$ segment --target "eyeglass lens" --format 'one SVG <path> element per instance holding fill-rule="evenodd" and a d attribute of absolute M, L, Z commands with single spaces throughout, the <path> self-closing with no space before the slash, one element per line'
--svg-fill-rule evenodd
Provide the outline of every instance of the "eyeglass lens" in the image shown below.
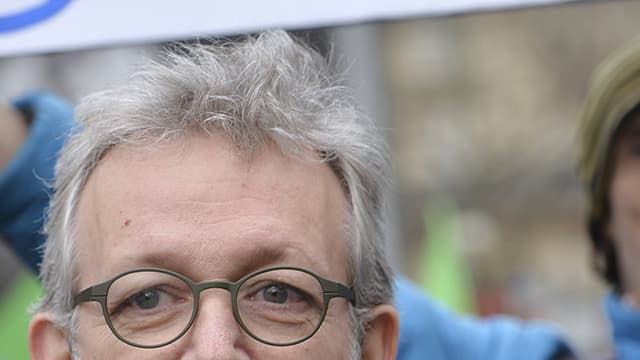
<path fill-rule="evenodd" d="M 189 325 L 196 309 L 192 288 L 186 281 L 174 275 L 156 271 L 141 271 L 130 273 L 115 280 L 109 288 L 106 301 L 108 315 L 113 329 L 119 336 L 136 345 L 150 347 L 170 342 L 181 335 Z M 316 330 L 322 320 L 324 305 L 323 291 L 320 282 L 313 276 L 303 271 L 288 269 L 279 269 L 256 274 L 243 280 L 238 288 L 236 300 L 239 320 L 253 337 L 268 343 L 277 344 L 286 344 L 306 338 Z"/>

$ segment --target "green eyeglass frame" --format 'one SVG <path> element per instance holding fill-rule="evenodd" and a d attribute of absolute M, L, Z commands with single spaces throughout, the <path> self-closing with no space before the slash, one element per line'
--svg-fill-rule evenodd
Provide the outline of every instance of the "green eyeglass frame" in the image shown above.
<path fill-rule="evenodd" d="M 262 269 L 251 273 L 234 282 L 214 281 L 195 282 L 182 274 L 161 268 L 142 268 L 124 272 L 109 280 L 85 289 L 74 297 L 74 308 L 84 302 L 96 302 L 100 304 L 105 321 L 113 334 L 121 341 L 132 346 L 142 348 L 158 348 L 174 342 L 184 335 L 192 326 L 198 314 L 200 293 L 205 290 L 218 288 L 226 290 L 230 292 L 233 316 L 244 332 L 257 341 L 271 346 L 289 346 L 298 344 L 311 338 L 319 329 L 325 319 L 328 308 L 329 301 L 334 298 L 345 298 L 351 305 L 356 306 L 355 296 L 352 289 L 343 284 L 326 279 L 306 269 L 289 266 L 281 266 Z M 140 272 L 155 272 L 173 276 L 181 280 L 190 287 L 193 297 L 193 307 L 190 319 L 182 331 L 172 338 L 159 344 L 147 345 L 135 343 L 120 335 L 110 319 L 107 302 L 107 298 L 111 285 L 120 278 L 130 274 Z M 241 286 L 250 279 L 267 272 L 280 270 L 293 270 L 308 274 L 317 280 L 322 290 L 323 301 L 321 315 L 317 325 L 310 334 L 290 342 L 278 343 L 263 339 L 253 333 L 243 322 L 238 305 L 238 293 Z"/>

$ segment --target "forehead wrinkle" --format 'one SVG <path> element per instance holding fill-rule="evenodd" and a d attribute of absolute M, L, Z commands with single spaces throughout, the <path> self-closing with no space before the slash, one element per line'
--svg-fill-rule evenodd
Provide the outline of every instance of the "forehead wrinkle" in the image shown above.
<path fill-rule="evenodd" d="M 113 273 L 109 276 L 114 276 L 121 272 L 141 268 L 162 268 L 180 273 L 195 281 L 222 279 L 235 281 L 253 271 L 272 266 L 296 266 L 311 270 L 320 274 L 325 273 L 326 269 L 320 269 L 316 261 L 295 246 L 278 243 L 263 243 L 253 244 L 237 254 L 217 259 L 217 263 L 209 264 L 207 273 L 194 273 L 192 259 L 176 256 L 174 252 L 168 249 L 153 247 L 137 253 L 129 253 L 114 262 Z M 207 243 L 214 247 L 216 246 L 215 242 Z"/>
<path fill-rule="evenodd" d="M 346 199 L 335 175 L 327 164 L 295 158 L 275 152 L 273 148 L 267 148 L 250 161 L 226 152 L 214 152 L 217 147 L 194 137 L 194 144 L 181 144 L 188 150 L 175 157 L 170 146 L 159 149 L 142 149 L 134 147 L 117 147 L 103 159 L 92 176 L 99 174 L 101 187 L 91 190 L 100 194 L 108 209 L 115 216 L 120 211 L 120 223 L 114 220 L 96 230 L 104 237 L 103 242 L 113 241 L 123 247 L 117 251 L 111 246 L 105 250 L 110 256 L 102 256 L 102 261 L 110 267 L 104 271 L 116 270 L 113 266 L 122 256 L 141 251 L 156 251 L 159 245 L 148 246 L 160 239 L 162 243 L 172 244 L 165 257 L 177 263 L 181 261 L 192 268 L 200 269 L 198 276 L 219 273 L 240 263 L 247 269 L 270 265 L 293 265 L 306 268 L 326 277 L 342 277 L 344 270 L 334 264 L 335 260 L 343 257 L 346 243 L 343 224 Z M 290 247 L 304 249 L 306 242 L 331 244 L 306 249 L 313 252 L 302 258 L 303 251 L 286 251 L 296 255 L 276 256 L 256 247 L 265 237 L 257 239 L 246 231 L 266 232 L 263 222 L 253 223 L 250 217 L 265 214 L 285 222 L 271 225 L 280 226 L 268 242 L 277 240 Z M 217 255 L 208 248 L 228 244 L 222 236 L 235 242 L 233 254 Z M 215 234 L 216 225 L 225 221 L 244 222 L 243 226 L 227 227 L 227 233 Z M 202 164 L 219 162 L 226 171 L 202 171 Z M 119 230 L 124 217 L 132 217 L 132 225 L 126 229 L 126 235 Z M 140 176 L 135 175 L 141 170 L 155 174 L 147 181 L 138 181 Z M 133 206 L 138 214 L 129 214 L 118 198 Z M 131 247 L 132 236 L 149 239 L 144 242 L 136 241 L 135 249 Z M 181 236 L 192 242 L 190 246 L 174 241 Z M 226 190 L 207 193 L 209 186 L 217 186 Z M 282 181 L 284 175 L 301 179 L 295 182 Z M 258 203 L 259 208 L 245 206 L 239 202 Z M 163 233 L 159 233 L 154 224 L 162 223 Z M 340 209 L 340 216 L 326 216 L 335 212 Z M 189 177 L 196 167 L 198 176 Z M 198 211 L 206 212 L 197 217 L 192 215 Z M 98 276 L 106 276 L 114 273 L 101 272 Z M 113 178 L 112 172 L 119 174 L 120 178 Z M 197 228 L 188 228 L 189 224 L 197 224 Z M 137 265 L 134 258 L 128 265 Z M 329 262 L 322 260 L 335 259 Z"/>
<path fill-rule="evenodd" d="M 144 266 L 163 267 L 163 259 L 179 268 L 175 252 L 175 239 L 179 239 L 183 244 L 182 248 L 189 250 L 182 257 L 182 262 L 193 265 L 201 263 L 203 268 L 211 268 L 206 259 L 197 254 L 211 254 L 212 260 L 219 263 L 237 262 L 244 257 L 243 251 L 251 255 L 249 260 L 242 262 L 251 263 L 269 264 L 268 257 L 274 257 L 273 265 L 282 256 L 275 257 L 276 252 L 266 248 L 267 246 L 296 249 L 304 241 L 316 241 L 317 234 L 314 232 L 304 239 L 291 238 L 290 234 L 295 233 L 295 228 L 322 226 L 302 217 L 293 224 L 282 222 L 280 217 L 273 216 L 274 212 L 242 206 L 243 213 L 219 211 L 215 208 L 203 207 L 200 216 L 193 216 L 193 211 L 176 211 L 176 203 L 171 202 L 175 206 L 167 207 L 169 218 L 164 218 L 163 205 L 151 206 L 154 210 L 132 217 L 133 220 L 126 233 L 117 230 L 108 234 L 113 245 L 109 254 L 120 254 L 130 259 L 119 266 L 119 257 L 110 256 L 106 262 L 115 264 L 107 269 L 109 276 L 136 267 Z M 229 243 L 234 243 L 242 249 L 220 259 L 212 248 L 231 248 Z M 139 258 L 143 260 L 139 263 L 133 255 L 155 250 L 170 254 L 156 261 L 152 255 L 147 262 L 143 253 Z M 292 265 L 303 265 L 313 263 L 312 258 Z M 162 223 L 162 230 L 155 227 L 157 223 Z M 222 233 L 215 230 L 219 228 L 225 228 Z M 188 206 L 204 203 L 197 201 Z M 250 201 L 251 197 L 247 197 L 243 200 Z M 164 249 L 170 243 L 172 247 Z M 185 201 L 185 205 L 191 202 Z"/>

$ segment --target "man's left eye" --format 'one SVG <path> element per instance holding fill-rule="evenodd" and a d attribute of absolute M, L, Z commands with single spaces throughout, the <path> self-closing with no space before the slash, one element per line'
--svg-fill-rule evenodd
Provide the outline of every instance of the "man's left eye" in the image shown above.
<path fill-rule="evenodd" d="M 304 299 L 304 295 L 295 289 L 290 286 L 283 284 L 275 283 L 264 287 L 262 291 L 262 296 L 265 301 L 276 304 L 284 304 L 288 301 L 297 302 Z"/>
<path fill-rule="evenodd" d="M 278 284 L 273 284 L 263 289 L 263 297 L 266 301 L 275 303 L 282 304 L 286 302 L 288 298 L 288 292 L 285 286 Z"/>

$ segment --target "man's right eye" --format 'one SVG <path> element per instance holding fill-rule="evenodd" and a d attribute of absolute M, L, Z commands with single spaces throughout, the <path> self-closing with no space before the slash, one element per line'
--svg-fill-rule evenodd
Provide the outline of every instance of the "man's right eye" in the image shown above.
<path fill-rule="evenodd" d="M 184 299 L 176 294 L 160 287 L 150 287 L 134 293 L 121 302 L 110 312 L 111 316 L 128 316 L 148 315 L 160 311 L 165 311 L 184 301 Z"/>
<path fill-rule="evenodd" d="M 157 306 L 160 302 L 160 293 L 157 289 L 154 288 L 150 289 L 146 289 L 134 295 L 128 299 L 129 304 L 134 304 L 141 309 L 148 310 L 153 308 Z"/>

